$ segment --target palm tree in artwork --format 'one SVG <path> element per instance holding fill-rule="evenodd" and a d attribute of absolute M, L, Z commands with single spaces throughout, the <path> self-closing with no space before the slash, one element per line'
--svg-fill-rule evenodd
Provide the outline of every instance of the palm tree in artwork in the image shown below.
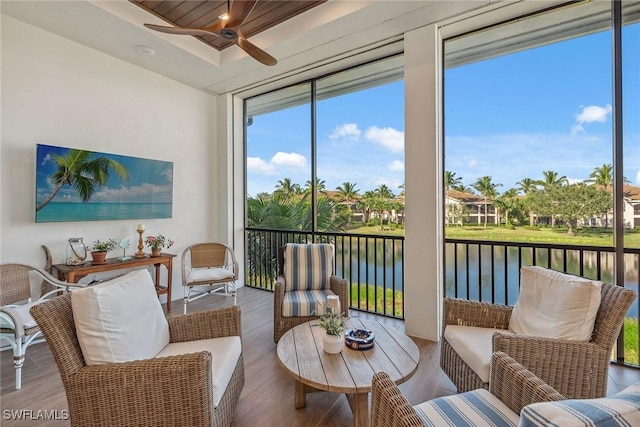
<path fill-rule="evenodd" d="M 479 178 L 472 186 L 483 196 L 484 202 L 484 227 L 488 226 L 487 225 L 488 215 L 488 203 L 489 199 L 492 199 L 498 195 L 496 188 L 502 186 L 502 184 L 492 182 L 492 176 L 484 176 Z"/>
<path fill-rule="evenodd" d="M 57 194 L 64 185 L 68 185 L 75 190 L 76 190 L 83 202 L 88 202 L 94 194 L 97 188 L 104 186 L 108 181 L 113 171 L 123 180 L 128 180 L 129 173 L 125 166 L 115 160 L 102 156 L 91 159 L 93 153 L 89 151 L 70 149 L 68 153 L 64 156 L 54 154 L 53 156 L 58 168 L 49 178 L 54 185 L 52 192 L 36 207 L 36 212 L 40 210 L 55 198 Z"/>

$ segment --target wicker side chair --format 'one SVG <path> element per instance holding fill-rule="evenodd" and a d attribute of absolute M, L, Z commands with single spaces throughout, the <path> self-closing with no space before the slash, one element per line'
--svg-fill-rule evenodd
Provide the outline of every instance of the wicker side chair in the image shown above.
<path fill-rule="evenodd" d="M 611 352 L 624 321 L 625 316 L 636 295 L 634 291 L 619 286 L 603 283 L 601 290 L 601 300 L 590 341 L 575 341 L 510 334 L 497 332 L 493 334 L 493 351 L 501 351 L 510 355 L 534 374 L 562 394 L 573 399 L 585 399 L 603 397 L 606 393 L 608 368 L 610 364 Z M 489 384 L 482 381 L 469 365 L 464 362 L 444 336 L 444 330 L 447 325 L 458 325 L 507 330 L 513 307 L 451 298 L 445 298 L 444 302 L 440 365 L 457 388 L 459 393 L 480 388 L 489 388 Z"/>
<path fill-rule="evenodd" d="M 183 300 L 184 314 L 187 314 L 187 303 L 209 294 L 219 292 L 225 295 L 232 295 L 236 304 L 236 281 L 238 277 L 239 267 L 234 253 L 230 246 L 223 243 L 200 243 L 189 246 L 182 252 L 182 283 L 184 287 L 184 296 Z"/>
<path fill-rule="evenodd" d="M 477 411 L 481 413 L 486 412 L 486 417 L 481 417 L 477 424 L 469 417 L 464 417 L 466 409 L 460 409 L 461 417 L 467 422 L 463 425 L 477 425 L 487 426 L 492 425 L 495 420 L 502 421 L 497 425 L 508 425 L 501 418 L 507 414 L 513 418 L 517 418 L 522 408 L 532 403 L 565 400 L 566 398 L 534 375 L 511 357 L 501 352 L 497 352 L 492 355 L 491 366 L 491 386 L 489 390 L 492 396 L 505 406 L 486 404 L 486 397 L 481 394 L 484 389 L 468 392 L 470 399 L 464 399 L 466 408 L 473 407 L 478 402 Z M 390 378 L 386 372 L 379 372 L 373 375 L 371 397 L 370 420 L 370 427 L 415 427 L 425 425 L 415 409 Z M 458 403 L 457 395 L 435 399 L 432 403 L 440 401 L 451 407 L 455 407 Z M 430 420 L 432 425 L 438 425 L 442 420 Z M 497 413 L 501 416 L 492 416 Z"/>
<path fill-rule="evenodd" d="M 61 375 L 67 397 L 71 426 L 191 426 L 230 426 L 244 382 L 244 365 L 241 353 L 226 389 L 217 406 L 213 407 L 212 388 L 212 357 L 210 352 L 206 351 L 120 363 L 87 366 L 76 334 L 70 293 L 33 307 L 31 311 L 48 342 Z M 241 336 L 240 308 L 236 306 L 193 313 L 168 318 L 170 342 L 183 342 L 230 336 Z"/>
<path fill-rule="evenodd" d="M 284 333 L 290 329 L 300 324 L 320 318 L 316 314 L 308 315 L 284 316 L 282 309 L 287 287 L 285 280 L 285 246 L 278 249 L 278 277 L 274 286 L 274 342 L 277 343 Z M 348 313 L 347 281 L 334 274 L 330 276 L 330 292 L 338 296 L 343 313 Z M 333 263 L 333 259 L 326 261 Z"/>
<path fill-rule="evenodd" d="M 21 389 L 21 373 L 27 349 L 29 345 L 43 342 L 40 329 L 29 313 L 31 307 L 55 295 L 62 290 L 74 285 L 59 281 L 51 276 L 45 271 L 29 265 L 13 263 L 0 264 L 0 341 L 6 341 L 12 349 L 15 369 L 15 389 Z M 50 279 L 46 281 L 30 280 L 30 272 L 36 272 L 41 276 Z"/>

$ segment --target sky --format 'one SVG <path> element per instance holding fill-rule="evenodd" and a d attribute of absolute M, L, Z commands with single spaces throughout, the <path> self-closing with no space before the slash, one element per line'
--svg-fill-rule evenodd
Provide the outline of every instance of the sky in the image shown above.
<path fill-rule="evenodd" d="M 469 187 L 481 176 L 490 175 L 499 192 L 515 187 L 522 178 L 543 179 L 543 171 L 552 170 L 574 182 L 586 180 L 595 168 L 612 162 L 612 116 L 611 33 L 606 31 L 445 70 L 444 97 L 445 169 L 454 172 Z M 318 176 L 331 191 L 346 181 L 356 183 L 360 194 L 385 184 L 397 195 L 402 191 L 399 187 L 404 181 L 404 84 L 398 82 L 319 101 L 317 109 Z M 310 105 L 306 105 L 257 116 L 247 130 L 247 191 L 250 196 L 273 191 L 278 180 L 289 178 L 303 187 L 311 175 L 310 128 Z M 635 185 L 640 185 L 640 24 L 624 27 L 623 35 L 624 129 L 624 176 Z"/>

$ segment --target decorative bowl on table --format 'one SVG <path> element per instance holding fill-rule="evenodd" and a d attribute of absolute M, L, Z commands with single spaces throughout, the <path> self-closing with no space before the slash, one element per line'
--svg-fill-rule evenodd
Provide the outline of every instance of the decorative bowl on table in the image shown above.
<path fill-rule="evenodd" d="M 368 350 L 374 347 L 375 335 L 372 331 L 365 330 L 361 329 L 350 329 L 345 332 L 344 338 L 345 346 L 354 350 Z"/>

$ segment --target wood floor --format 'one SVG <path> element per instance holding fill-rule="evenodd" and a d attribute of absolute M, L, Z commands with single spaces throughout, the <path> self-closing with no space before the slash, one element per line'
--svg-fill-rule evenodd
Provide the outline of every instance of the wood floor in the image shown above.
<path fill-rule="evenodd" d="M 350 408 L 344 395 L 324 392 L 308 394 L 306 407 L 296 410 L 294 406 L 294 382 L 279 365 L 276 354 L 276 345 L 272 342 L 273 294 L 265 291 L 244 287 L 239 290 L 237 300 L 242 309 L 243 338 L 246 380 L 236 413 L 234 427 L 274 426 L 301 427 L 329 426 L 336 427 L 352 425 L 353 420 Z M 14 388 L 14 371 L 11 351 L 0 352 L 0 389 L 0 425 L 25 427 L 34 426 L 68 426 L 70 422 L 59 420 L 7 420 L 9 410 L 33 410 L 34 418 L 38 410 L 67 410 L 67 404 L 61 380 L 46 342 L 29 347 L 23 371 L 23 388 L 17 392 Z M 439 344 L 430 341 L 414 339 L 420 351 L 420 363 L 414 376 L 400 387 L 412 404 L 455 392 L 455 388 L 439 367 Z M 614 393 L 631 384 L 640 380 L 640 370 L 612 366 L 610 370 L 608 392 Z M 233 304 L 232 299 L 214 295 L 197 300 L 189 305 L 189 312 Z M 376 317 L 363 313 L 352 311 L 350 315 L 371 318 L 403 329 L 403 323 L 396 320 Z M 174 301 L 171 315 L 182 313 L 182 302 Z"/>

